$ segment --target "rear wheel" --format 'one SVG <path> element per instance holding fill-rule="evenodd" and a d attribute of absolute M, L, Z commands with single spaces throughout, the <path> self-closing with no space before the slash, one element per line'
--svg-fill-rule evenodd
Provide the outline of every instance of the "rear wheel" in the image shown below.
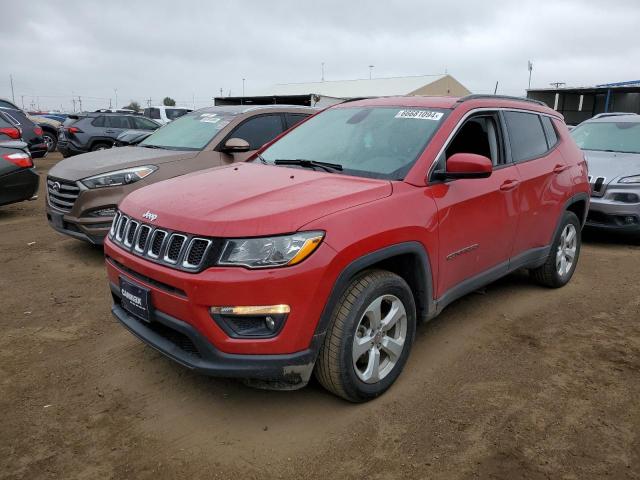
<path fill-rule="evenodd" d="M 90 150 L 92 151 L 96 151 L 101 150 L 110 149 L 113 145 L 109 143 L 103 142 L 100 142 L 93 144 Z"/>
<path fill-rule="evenodd" d="M 54 152 L 57 146 L 57 136 L 56 138 L 54 134 L 45 131 L 43 134 L 43 139 L 45 143 L 47 146 L 47 151 L 49 152 Z"/>
<path fill-rule="evenodd" d="M 407 283 L 399 276 L 387 271 L 373 270 L 356 277 L 343 294 L 333 313 L 316 366 L 315 374 L 322 385 L 335 394 L 353 402 L 366 401 L 382 394 L 392 385 L 400 374 L 408 357 L 415 334 L 416 315 L 413 295 Z"/>
<path fill-rule="evenodd" d="M 567 284 L 572 277 L 578 262 L 581 244 L 581 226 L 578 218 L 573 212 L 567 211 L 563 215 L 561 226 L 553 242 L 551 250 L 545 264 L 535 269 L 531 270 L 531 275 L 536 281 L 542 285 L 553 288 L 558 288 Z"/>

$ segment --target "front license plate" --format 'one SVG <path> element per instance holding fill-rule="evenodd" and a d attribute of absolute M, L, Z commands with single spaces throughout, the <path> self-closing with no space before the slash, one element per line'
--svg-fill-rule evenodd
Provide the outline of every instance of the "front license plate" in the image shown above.
<path fill-rule="evenodd" d="M 129 281 L 126 278 L 120 277 L 120 290 L 122 307 L 130 313 L 143 320 L 149 322 L 151 317 L 150 312 L 151 303 L 150 300 L 150 291 L 146 288 Z"/>
<path fill-rule="evenodd" d="M 54 213 L 51 213 L 51 219 L 53 226 L 61 229 L 64 228 L 63 219 L 63 215 Z"/>

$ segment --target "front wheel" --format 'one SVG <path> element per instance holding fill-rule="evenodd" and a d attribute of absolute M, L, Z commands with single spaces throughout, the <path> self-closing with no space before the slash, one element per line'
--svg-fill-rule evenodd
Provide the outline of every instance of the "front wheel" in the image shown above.
<path fill-rule="evenodd" d="M 332 315 L 325 339 L 316 364 L 315 374 L 322 385 L 335 394 L 353 402 L 363 402 L 381 395 L 392 385 L 400 374 L 408 357 L 415 336 L 416 314 L 415 302 L 410 288 L 402 278 L 388 271 L 373 270 L 356 277 L 344 292 Z"/>
<path fill-rule="evenodd" d="M 531 270 L 531 276 L 540 284 L 552 288 L 558 288 L 567 284 L 573 276 L 578 261 L 581 245 L 581 225 L 579 219 L 573 212 L 565 211 L 563 215 L 561 226 L 557 233 L 546 261 L 542 266 Z"/>

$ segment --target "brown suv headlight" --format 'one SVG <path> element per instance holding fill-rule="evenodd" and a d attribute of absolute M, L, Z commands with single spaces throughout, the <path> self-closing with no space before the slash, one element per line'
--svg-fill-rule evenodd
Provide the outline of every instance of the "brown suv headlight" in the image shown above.
<path fill-rule="evenodd" d="M 134 183 L 146 177 L 159 168 L 153 165 L 148 165 L 109 172 L 89 177 L 81 180 L 81 181 L 86 187 L 90 189 L 118 186 Z"/>
<path fill-rule="evenodd" d="M 254 269 L 294 265 L 301 262 L 317 249 L 324 236 L 324 232 L 316 231 L 300 232 L 289 235 L 242 239 L 230 239 L 225 242 L 218 264 L 221 265 L 242 266 Z"/>

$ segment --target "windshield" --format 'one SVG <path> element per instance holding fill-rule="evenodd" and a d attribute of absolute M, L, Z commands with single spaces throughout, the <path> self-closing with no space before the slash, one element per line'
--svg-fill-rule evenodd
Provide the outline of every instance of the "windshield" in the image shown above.
<path fill-rule="evenodd" d="M 145 140 L 138 145 L 143 147 L 146 146 L 178 150 L 202 150 L 213 138 L 222 129 L 233 119 L 234 115 L 226 112 L 222 113 L 214 112 L 195 112 L 191 114 L 183 116 L 157 130 Z"/>
<path fill-rule="evenodd" d="M 610 151 L 628 153 L 640 153 L 640 122 L 615 122 L 594 122 L 582 124 L 571 131 L 571 134 L 579 147 L 584 150 L 589 150 Z"/>
<path fill-rule="evenodd" d="M 313 117 L 290 132 L 263 152 L 261 157 L 268 163 L 276 163 L 276 160 L 305 160 L 313 162 L 325 162 L 342 165 L 342 173 L 358 176 L 387 179 L 403 179 L 422 152 L 444 117 L 444 111 L 435 109 L 388 107 L 340 107 L 327 110 Z"/>

